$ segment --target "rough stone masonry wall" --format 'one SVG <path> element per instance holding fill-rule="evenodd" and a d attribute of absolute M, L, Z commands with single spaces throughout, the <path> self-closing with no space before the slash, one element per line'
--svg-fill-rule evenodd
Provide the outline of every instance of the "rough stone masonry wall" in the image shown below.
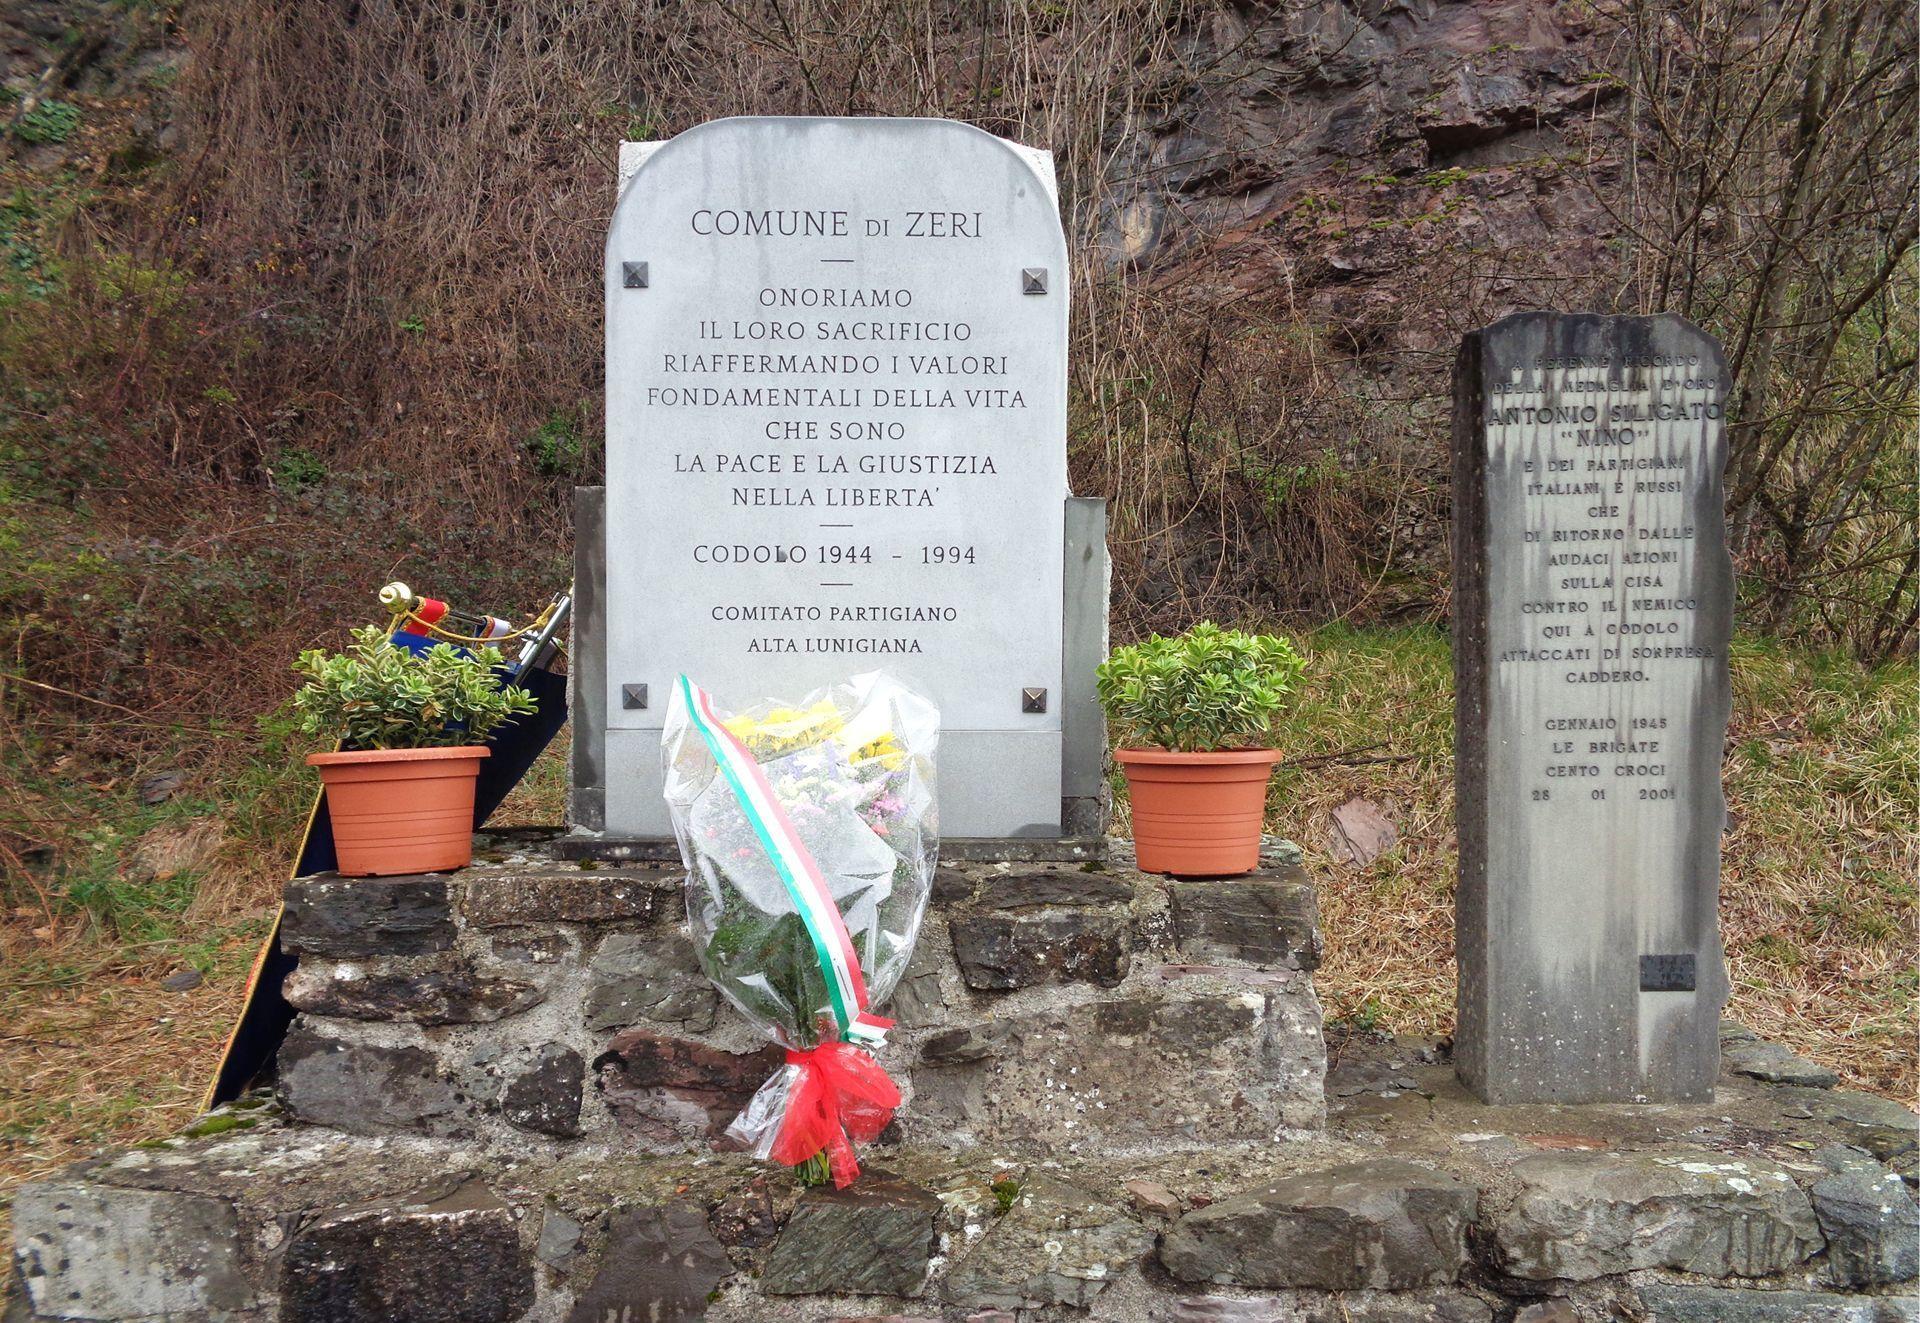
<path fill-rule="evenodd" d="M 567 864 L 530 852 L 481 863 L 459 874 L 375 879 L 312 877 L 290 884 L 282 937 L 302 960 L 285 991 L 300 1013 L 279 1056 L 280 1097 L 295 1120 L 362 1135 L 419 1134 L 509 1147 L 584 1141 L 665 1154 L 706 1148 L 784 1057 L 715 993 L 694 960 L 676 868 Z M 909 1095 L 896 1131 L 905 1142 L 1106 1155 L 1277 1138 L 1322 1123 L 1324 1050 L 1310 975 L 1319 953 L 1313 892 L 1279 856 L 1262 873 L 1230 881 L 1165 881 L 1118 865 L 964 864 L 942 867 L 914 958 L 888 1009 L 900 1025 L 881 1059 Z"/>

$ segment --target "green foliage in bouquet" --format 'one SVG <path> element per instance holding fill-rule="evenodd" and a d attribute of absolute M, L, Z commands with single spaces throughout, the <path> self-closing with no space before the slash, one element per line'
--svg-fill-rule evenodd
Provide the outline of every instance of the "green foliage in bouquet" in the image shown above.
<path fill-rule="evenodd" d="M 329 654 L 317 649 L 303 651 L 292 668 L 308 681 L 295 695 L 294 706 L 299 726 L 307 733 L 337 736 L 349 750 L 370 750 L 448 747 L 482 744 L 500 724 L 537 710 L 537 702 L 521 687 L 500 685 L 494 670 L 504 664 L 498 648 L 480 647 L 468 653 L 442 643 L 418 653 L 395 646 L 381 627 L 369 626 L 354 632 L 355 643 L 344 653 Z"/>
<path fill-rule="evenodd" d="M 704 974 L 727 989 L 749 1015 L 783 1027 L 798 1048 L 812 1047 L 832 1036 L 830 1015 L 815 1021 L 808 1017 L 830 1005 L 830 997 L 812 940 L 799 914 L 769 916 L 731 895 L 731 903 L 721 912 L 710 939 L 697 954 Z M 877 940 L 889 953 L 898 947 L 870 930 L 857 930 L 850 934 L 867 967 L 878 963 L 868 947 Z M 894 906 L 882 906 L 882 927 Z"/>
<path fill-rule="evenodd" d="M 707 977 L 728 987 L 749 1014 L 782 1027 L 794 1037 L 796 1048 L 812 1047 L 820 1041 L 819 1027 L 806 1018 L 813 1009 L 829 1005 L 829 994 L 810 939 L 800 915 L 791 913 L 772 918 L 745 905 L 731 905 L 723 913 L 699 959 Z M 751 976 L 741 977 L 741 970 L 755 971 Z"/>
<path fill-rule="evenodd" d="M 1097 694 L 1124 747 L 1153 747 L 1182 752 L 1208 752 L 1266 745 L 1274 718 L 1299 679 L 1305 664 L 1289 640 L 1279 636 L 1246 634 L 1203 622 L 1184 634 L 1170 638 L 1157 635 L 1140 644 L 1115 649 L 1097 671 Z"/>

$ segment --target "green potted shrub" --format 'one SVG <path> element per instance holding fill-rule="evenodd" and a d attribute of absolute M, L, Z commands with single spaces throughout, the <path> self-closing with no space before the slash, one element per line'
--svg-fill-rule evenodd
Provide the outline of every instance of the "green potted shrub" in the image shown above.
<path fill-rule="evenodd" d="M 495 671 L 504 662 L 498 649 L 483 646 L 467 652 L 443 643 L 418 652 L 394 645 L 382 628 L 372 625 L 355 632 L 353 645 L 345 652 L 304 651 L 293 668 L 308 681 L 294 696 L 295 713 L 303 731 L 336 736 L 341 751 L 307 756 L 324 782 L 340 872 L 357 877 L 439 871 L 462 867 L 471 861 L 475 785 L 487 735 L 504 722 L 537 709 L 536 701 L 522 688 L 501 685 Z"/>
<path fill-rule="evenodd" d="M 1139 868 L 1182 876 L 1228 876 L 1256 868 L 1267 783 L 1279 753 L 1268 745 L 1273 719 L 1300 678 L 1304 663 L 1289 640 L 1279 636 L 1246 634 L 1203 622 L 1184 634 L 1119 648 L 1097 669 L 1098 693 L 1116 738 L 1115 756 L 1128 781 Z"/>

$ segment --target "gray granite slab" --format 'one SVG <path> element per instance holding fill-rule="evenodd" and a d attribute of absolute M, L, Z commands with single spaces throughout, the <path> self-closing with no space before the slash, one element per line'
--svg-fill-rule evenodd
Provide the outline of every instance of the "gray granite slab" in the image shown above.
<path fill-rule="evenodd" d="M 1466 337 L 1456 369 L 1454 608 L 1460 880 L 1457 914 L 1459 987 L 1456 1059 L 1462 1080 L 1490 1102 L 1674 1101 L 1710 1098 L 1719 1067 L 1718 1018 L 1728 992 L 1717 915 L 1723 800 L 1719 763 L 1730 701 L 1727 658 L 1734 589 L 1723 518 L 1725 364 L 1718 344 L 1683 319 L 1524 313 Z"/>

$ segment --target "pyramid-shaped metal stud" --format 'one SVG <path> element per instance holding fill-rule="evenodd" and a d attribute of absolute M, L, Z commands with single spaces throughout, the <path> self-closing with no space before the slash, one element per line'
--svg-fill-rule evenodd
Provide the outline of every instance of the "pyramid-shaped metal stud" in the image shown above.
<path fill-rule="evenodd" d="M 648 706 L 648 685 L 644 683 L 629 683 L 622 685 L 622 707 L 629 710 L 645 710 Z"/>
<path fill-rule="evenodd" d="M 630 289 L 643 289 L 649 287 L 648 263 L 644 261 L 622 263 L 622 282 L 624 287 Z"/>
<path fill-rule="evenodd" d="M 1038 714 L 1047 712 L 1047 688 L 1028 687 L 1022 689 L 1022 713 Z"/>
<path fill-rule="evenodd" d="M 1023 295 L 1044 295 L 1047 291 L 1048 272 L 1046 268 L 1024 268 L 1021 274 Z"/>

